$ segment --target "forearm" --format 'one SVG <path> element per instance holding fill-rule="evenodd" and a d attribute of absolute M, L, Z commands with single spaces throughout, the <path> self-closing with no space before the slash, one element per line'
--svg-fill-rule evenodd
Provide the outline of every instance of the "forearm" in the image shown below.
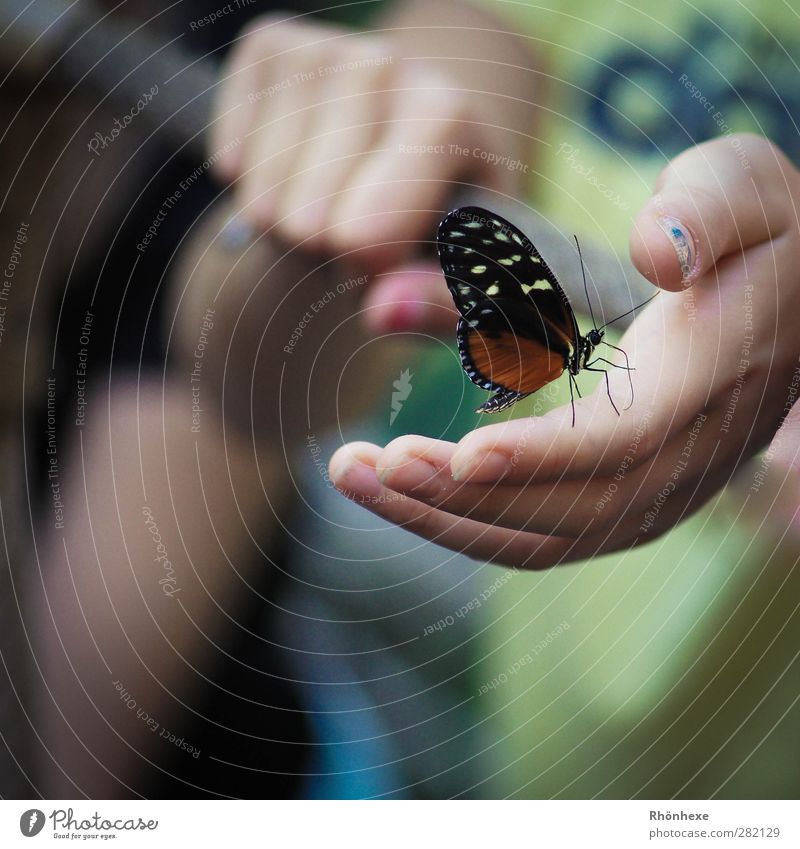
<path fill-rule="evenodd" d="M 228 435 L 224 445 L 218 422 L 205 415 L 198 433 L 190 433 L 181 386 L 145 382 L 119 386 L 108 398 L 110 412 L 95 385 L 97 417 L 65 458 L 63 497 L 66 512 L 63 531 L 52 531 L 42 557 L 44 598 L 38 604 L 37 639 L 47 691 L 40 696 L 41 729 L 51 759 L 42 765 L 48 797 L 118 797 L 145 791 L 144 783 L 158 774 L 151 765 L 168 763 L 177 754 L 162 733 L 184 729 L 206 680 L 223 661 L 229 626 L 239 618 L 243 600 L 265 579 L 271 543 L 278 532 L 275 515 L 281 515 L 282 466 Z M 264 508 L 264 487 L 273 510 Z"/>

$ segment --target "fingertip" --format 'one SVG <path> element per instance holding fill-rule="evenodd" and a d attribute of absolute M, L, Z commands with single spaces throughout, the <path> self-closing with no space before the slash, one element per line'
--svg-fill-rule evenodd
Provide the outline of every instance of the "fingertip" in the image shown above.
<path fill-rule="evenodd" d="M 511 459 L 505 452 L 496 450 L 484 450 L 468 454 L 458 453 L 451 459 L 451 476 L 454 481 L 460 483 L 467 481 L 471 483 L 484 483 L 488 484 L 498 482 L 508 475 L 512 467 Z"/>
<path fill-rule="evenodd" d="M 371 226 L 373 222 L 368 219 L 356 221 L 343 219 L 335 209 L 328 215 L 327 224 L 320 234 L 319 245 L 333 256 L 346 257 L 353 264 L 380 271 L 400 262 L 409 247 L 390 239 L 385 239 Z"/>
<path fill-rule="evenodd" d="M 333 485 L 343 494 L 351 498 L 357 495 L 366 495 L 371 497 L 379 494 L 382 488 L 377 478 L 375 466 L 381 451 L 380 447 L 367 442 L 353 442 L 340 447 L 331 457 L 328 464 L 328 474 Z"/>
<path fill-rule="evenodd" d="M 260 231 L 266 231 L 274 224 L 274 204 L 271 198 L 265 195 L 259 195 L 241 202 L 240 216 L 243 221 Z"/>
<path fill-rule="evenodd" d="M 787 198 L 791 193 L 774 191 L 774 186 L 785 185 L 784 170 L 773 146 L 764 140 L 746 137 L 719 138 L 686 149 L 663 169 L 656 184 L 656 191 L 637 216 L 631 237 L 631 254 L 634 264 L 655 285 L 674 291 L 690 286 L 712 269 L 716 262 L 730 253 L 738 253 L 784 232 L 789 220 Z M 758 159 L 758 168 L 751 169 L 748 156 L 743 156 L 745 142 L 755 164 Z M 765 163 L 778 164 L 778 170 L 764 170 Z"/>
<path fill-rule="evenodd" d="M 241 170 L 242 158 L 235 151 L 231 151 L 220 158 L 214 163 L 213 172 L 218 182 L 229 184 L 234 182 L 239 177 Z"/>
<path fill-rule="evenodd" d="M 389 301 L 368 306 L 364 313 L 364 321 L 369 332 L 375 335 L 405 332 L 420 329 L 426 325 L 427 315 L 423 304 L 414 301 Z"/>
<path fill-rule="evenodd" d="M 415 241 L 420 238 L 429 239 L 429 217 L 418 212 L 416 202 L 408 202 L 402 188 L 395 183 L 388 182 L 385 174 L 367 165 L 363 168 L 368 173 L 352 178 L 353 188 L 341 194 L 332 207 L 329 219 L 331 225 L 327 235 L 333 249 L 346 252 L 367 248 L 373 252 L 395 260 L 416 247 Z"/>
<path fill-rule="evenodd" d="M 322 233 L 325 220 L 325 210 L 314 205 L 294 206 L 290 209 L 281 206 L 276 213 L 276 226 L 278 234 L 289 244 L 302 244 L 305 249 L 312 250 L 319 248 L 324 241 Z"/>
<path fill-rule="evenodd" d="M 631 261 L 645 278 L 656 286 L 668 291 L 680 291 L 692 285 L 701 272 L 700 254 L 696 237 L 691 227 L 680 217 L 667 211 L 662 202 L 650 202 L 637 216 L 632 227 L 629 243 Z"/>
<path fill-rule="evenodd" d="M 364 441 L 354 441 L 343 445 L 336 450 L 329 461 L 330 466 L 329 471 L 333 474 L 333 466 L 335 462 L 338 468 L 343 468 L 353 463 L 359 463 L 374 467 L 377 458 L 383 449 L 375 444 Z"/>
<path fill-rule="evenodd" d="M 402 489 L 413 485 L 421 479 L 427 479 L 443 470 L 448 470 L 454 447 L 453 443 L 442 440 L 414 435 L 405 435 L 397 438 L 388 444 L 380 454 L 376 464 L 376 472 L 381 483 L 394 489 Z M 421 464 L 428 466 L 427 470 L 423 472 Z"/>
<path fill-rule="evenodd" d="M 385 485 L 389 485 L 388 481 L 421 454 L 424 454 L 424 446 L 419 446 L 419 437 L 409 436 L 401 436 L 389 442 L 381 452 L 376 463 L 376 472 L 379 480 Z"/>
<path fill-rule="evenodd" d="M 456 314 L 450 297 L 441 279 L 441 271 L 432 267 L 417 265 L 401 269 L 378 277 L 370 286 L 364 300 L 364 319 L 369 329 L 374 333 L 414 331 L 428 331 L 436 333 L 452 332 L 455 326 Z"/>
<path fill-rule="evenodd" d="M 358 192 L 351 192 L 347 195 L 339 197 L 332 205 L 329 216 L 326 238 L 330 245 L 336 252 L 345 253 L 352 250 L 375 242 L 374 231 L 369 218 L 369 210 L 365 210 L 360 202 L 360 198 L 354 198 L 352 194 L 361 194 Z"/>
<path fill-rule="evenodd" d="M 469 432 L 459 440 L 455 447 L 455 453 L 459 455 L 469 455 L 478 452 L 484 452 L 501 448 L 510 443 L 515 443 L 520 440 L 519 431 L 520 426 L 524 427 L 539 426 L 545 421 L 545 416 L 514 419 L 502 422 L 487 424 Z"/>
<path fill-rule="evenodd" d="M 454 481 L 459 482 L 468 481 L 472 483 L 494 483 L 507 475 L 511 467 L 512 454 L 503 443 L 501 434 L 486 432 L 486 428 L 481 428 L 468 434 L 459 441 L 450 460 L 451 475 Z"/>

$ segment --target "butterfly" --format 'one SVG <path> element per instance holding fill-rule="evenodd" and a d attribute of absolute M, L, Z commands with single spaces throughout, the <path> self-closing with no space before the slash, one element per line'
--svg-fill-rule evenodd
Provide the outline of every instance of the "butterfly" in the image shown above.
<path fill-rule="evenodd" d="M 631 371 L 625 352 L 610 343 L 604 343 L 624 354 L 626 365 L 620 366 L 593 354 L 604 338 L 604 330 L 596 327 L 592 313 L 593 329 L 583 336 L 568 298 L 553 272 L 528 238 L 516 227 L 498 215 L 478 207 L 468 206 L 450 211 L 440 223 L 436 239 L 438 253 L 447 284 L 460 315 L 457 326 L 457 341 L 462 367 L 473 383 L 494 394 L 475 411 L 495 414 L 568 372 L 575 424 L 573 385 L 580 398 L 575 376 L 582 370 L 605 373 L 607 390 L 613 409 L 620 414 L 611 395 L 606 369 L 594 367 L 599 363 Z"/>

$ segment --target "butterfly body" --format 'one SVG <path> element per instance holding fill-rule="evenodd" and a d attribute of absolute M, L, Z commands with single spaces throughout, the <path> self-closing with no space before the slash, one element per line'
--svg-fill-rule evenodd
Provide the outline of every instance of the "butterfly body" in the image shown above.
<path fill-rule="evenodd" d="M 581 369 L 591 368 L 591 358 L 596 347 L 603 339 L 603 331 L 594 327 L 586 336 L 580 333 L 575 315 L 567 297 L 554 274 L 528 238 L 510 223 L 488 211 L 477 207 L 463 207 L 450 212 L 440 223 L 437 235 L 437 249 L 448 286 L 460 315 L 457 327 L 457 341 L 462 365 L 471 382 L 494 394 L 476 410 L 488 413 L 499 412 L 567 372 L 572 382 Z"/>

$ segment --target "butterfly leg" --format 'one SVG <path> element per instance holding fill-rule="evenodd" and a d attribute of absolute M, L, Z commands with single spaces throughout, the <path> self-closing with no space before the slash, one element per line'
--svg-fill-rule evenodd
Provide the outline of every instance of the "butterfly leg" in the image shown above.
<path fill-rule="evenodd" d="M 607 389 L 607 393 L 610 402 L 615 412 L 620 416 L 620 413 L 614 401 L 610 391 L 610 385 L 608 375 L 608 371 L 605 369 L 592 368 L 591 364 L 587 364 L 583 370 L 601 373 L 604 375 Z M 602 358 L 598 358 L 592 362 L 609 362 Z M 614 364 L 609 363 L 610 365 Z"/>
<path fill-rule="evenodd" d="M 585 368 L 588 368 L 595 364 L 599 362 L 607 364 L 609 366 L 622 369 L 627 371 L 634 370 L 634 369 L 619 365 L 612 362 L 602 357 L 597 357 L 586 364 Z M 605 369 L 593 369 L 596 371 L 605 371 Z"/>
<path fill-rule="evenodd" d="M 630 367 L 627 353 L 623 349 L 608 342 L 603 340 L 606 345 L 611 348 L 621 353 L 624 357 L 626 362 L 626 366 L 622 366 L 612 363 L 611 364 L 618 368 L 623 368 L 629 371 L 634 370 L 636 368 Z M 603 361 L 608 362 L 607 359 Z"/>
<path fill-rule="evenodd" d="M 629 381 L 631 392 L 631 401 L 625 409 L 628 409 L 632 406 L 634 398 L 634 392 L 632 380 L 630 377 L 630 371 L 635 370 L 633 367 L 630 367 L 628 356 L 624 350 L 604 340 L 607 346 L 621 353 L 625 359 L 626 366 L 619 366 L 616 364 L 611 364 L 616 367 L 623 368 L 629 372 Z"/>
<path fill-rule="evenodd" d="M 612 345 L 608 345 L 622 353 L 626 360 L 626 365 L 624 366 L 614 363 L 602 357 L 598 357 L 587 364 L 587 367 L 591 367 L 594 363 L 601 362 L 613 367 L 625 370 L 628 372 L 629 382 L 631 393 L 631 402 L 623 409 L 627 410 L 632 406 L 634 399 L 634 390 L 630 372 L 636 369 L 630 366 L 626 352 L 622 349 Z"/>
<path fill-rule="evenodd" d="M 582 397 L 578 386 L 574 376 L 571 372 L 568 372 L 571 401 L 572 415 L 572 427 L 574 427 L 576 418 L 574 399 L 574 392 L 577 391 L 579 399 Z"/>

